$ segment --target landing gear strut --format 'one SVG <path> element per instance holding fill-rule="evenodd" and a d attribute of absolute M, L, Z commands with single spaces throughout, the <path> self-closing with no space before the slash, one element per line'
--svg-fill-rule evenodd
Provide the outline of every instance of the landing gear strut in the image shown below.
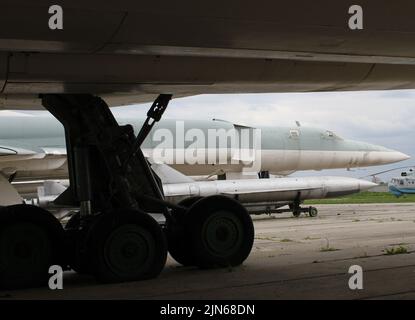
<path fill-rule="evenodd" d="M 309 213 L 307 214 L 311 217 L 316 217 L 318 214 L 318 209 L 314 207 L 310 206 L 311 207 L 301 207 L 300 204 L 294 203 L 293 203 L 289 205 L 289 210 L 292 211 L 294 217 L 298 218 L 299 216 L 300 218 L 301 213 Z"/>
<path fill-rule="evenodd" d="M 202 267 L 240 265 L 250 253 L 254 237 L 253 224 L 247 211 L 236 202 L 224 197 L 207 197 L 186 206 L 171 205 L 164 200 L 161 182 L 151 169 L 139 148 L 155 123 L 160 119 L 170 100 L 172 95 L 160 95 L 155 101 L 147 114 L 148 117 L 138 135 L 134 135 L 133 126 L 119 126 L 106 103 L 101 98 L 90 95 L 51 95 L 42 95 L 42 103 L 65 127 L 70 187 L 54 201 L 59 205 L 78 206 L 80 213 L 63 229 L 47 211 L 24 205 L 17 208 L 5 207 L 0 212 L 5 222 L 0 224 L 0 286 L 19 287 L 46 284 L 45 279 L 49 266 L 55 264 L 93 275 L 102 282 L 114 282 L 147 279 L 158 276 L 165 264 L 168 248 L 174 257 L 181 263 Z M 164 214 L 166 223 L 162 226 L 151 216 L 155 213 Z M 26 277 L 20 277 L 23 265 L 32 272 Z"/>
<path fill-rule="evenodd" d="M 301 194 L 300 191 L 297 195 L 296 199 L 292 202 L 294 203 L 289 204 L 289 210 L 292 211 L 294 217 L 298 218 L 299 216 L 300 218 L 301 213 L 308 213 L 310 217 L 315 217 L 318 215 L 318 211 L 317 208 L 311 206 L 309 207 L 301 207 Z"/>

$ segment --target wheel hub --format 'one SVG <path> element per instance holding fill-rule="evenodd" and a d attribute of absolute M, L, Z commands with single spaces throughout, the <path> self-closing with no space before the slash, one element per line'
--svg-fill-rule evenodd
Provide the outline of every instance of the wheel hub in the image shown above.
<path fill-rule="evenodd" d="M 237 250 L 242 240 L 241 227 L 241 223 L 231 212 L 221 211 L 212 215 L 205 223 L 203 229 L 203 233 L 206 246 L 214 255 L 221 256 L 227 256 L 232 254 L 236 250 Z"/>

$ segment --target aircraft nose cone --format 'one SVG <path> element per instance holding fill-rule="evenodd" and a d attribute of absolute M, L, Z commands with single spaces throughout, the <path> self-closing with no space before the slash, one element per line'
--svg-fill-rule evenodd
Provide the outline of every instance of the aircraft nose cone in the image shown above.
<path fill-rule="evenodd" d="M 353 153 L 351 158 L 349 162 L 351 167 L 356 166 L 368 166 L 381 165 L 393 163 L 406 160 L 410 158 L 410 156 L 402 152 L 384 147 L 383 146 L 356 141 L 348 140 L 350 141 L 344 141 L 344 143 L 348 148 L 352 150 L 356 150 L 358 152 Z"/>
<path fill-rule="evenodd" d="M 363 161 L 368 165 L 377 165 L 388 164 L 402 161 L 406 160 L 410 158 L 410 156 L 402 152 L 391 149 L 381 147 L 375 148 L 378 147 L 373 145 L 373 149 L 369 149 L 370 151 L 364 156 Z"/>
<path fill-rule="evenodd" d="M 392 150 L 388 151 L 390 152 L 383 152 L 382 155 L 382 159 L 384 162 L 385 163 L 392 163 L 407 160 L 411 158 L 410 156 L 404 153 L 398 151 Z"/>
<path fill-rule="evenodd" d="M 376 186 L 377 186 L 377 184 L 369 181 L 364 180 L 360 180 L 359 187 L 360 191 L 366 191 Z"/>
<path fill-rule="evenodd" d="M 395 161 L 402 161 L 407 160 L 411 158 L 410 156 L 404 153 L 396 151 L 395 152 L 394 150 L 393 155 L 397 160 Z"/>

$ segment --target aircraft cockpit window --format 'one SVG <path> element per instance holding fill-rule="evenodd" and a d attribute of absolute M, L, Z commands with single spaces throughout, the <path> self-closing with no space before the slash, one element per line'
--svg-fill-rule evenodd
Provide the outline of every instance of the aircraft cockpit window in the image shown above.
<path fill-rule="evenodd" d="M 342 138 L 340 137 L 335 133 L 333 131 L 327 130 L 324 135 L 326 138 L 333 139 L 337 139 L 341 140 Z"/>
<path fill-rule="evenodd" d="M 291 129 L 289 133 L 289 137 L 292 138 L 297 138 L 301 135 L 300 134 L 299 130 L 295 129 Z"/>

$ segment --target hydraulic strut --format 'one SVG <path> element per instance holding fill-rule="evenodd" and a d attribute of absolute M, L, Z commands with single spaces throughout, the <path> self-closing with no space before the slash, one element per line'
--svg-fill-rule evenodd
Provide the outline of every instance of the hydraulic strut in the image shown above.
<path fill-rule="evenodd" d="M 153 127 L 161 118 L 164 112 L 167 108 L 168 104 L 172 97 L 172 95 L 168 94 L 160 94 L 154 102 L 150 108 L 147 113 L 147 117 L 137 136 L 132 148 L 132 152 L 131 156 L 127 158 L 126 165 L 127 165 L 131 158 L 136 156 L 137 152 L 139 151 L 142 144 L 147 137 Z"/>
<path fill-rule="evenodd" d="M 131 125 L 119 126 L 108 106 L 101 98 L 90 95 L 42 95 L 43 106 L 49 111 L 63 124 L 65 131 L 70 182 L 70 188 L 57 199 L 56 203 L 63 205 L 78 204 L 81 208 L 81 216 L 85 216 L 99 212 L 111 211 L 118 208 L 140 209 L 149 212 L 155 212 L 164 213 L 166 206 L 157 201 L 151 201 L 151 199 L 164 200 L 160 184 L 141 151 L 140 146 L 149 133 L 155 122 L 160 119 L 172 96 L 168 95 L 160 95 L 153 104 L 148 113 L 148 118 L 136 138 Z"/>

